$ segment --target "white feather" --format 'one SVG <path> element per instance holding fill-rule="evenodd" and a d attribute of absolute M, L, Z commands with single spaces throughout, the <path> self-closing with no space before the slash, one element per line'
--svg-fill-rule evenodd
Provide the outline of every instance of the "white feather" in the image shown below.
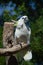
<path fill-rule="evenodd" d="M 27 52 L 24 57 L 23 57 L 25 61 L 30 61 L 32 58 L 32 52 L 31 51 L 27 51 Z"/>

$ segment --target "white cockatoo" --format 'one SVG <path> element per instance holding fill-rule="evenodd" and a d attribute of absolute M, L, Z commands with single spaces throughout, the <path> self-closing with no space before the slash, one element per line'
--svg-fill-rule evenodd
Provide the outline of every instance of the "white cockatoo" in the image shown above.
<path fill-rule="evenodd" d="M 26 44 L 30 44 L 30 35 L 31 35 L 31 30 L 30 27 L 27 28 L 26 24 L 28 20 L 28 17 L 27 16 L 22 16 L 17 22 L 16 30 L 15 30 L 15 38 L 16 40 L 19 40 L 18 43 L 20 44 L 21 43 L 26 41 Z M 19 59 L 21 57 L 21 58 L 24 58 L 25 61 L 29 61 L 30 59 L 32 59 L 32 52 L 31 51 L 26 50 L 26 54 L 23 55 L 24 52 L 25 51 L 25 48 L 24 51 L 22 51 L 20 53 L 18 53 L 19 54 Z M 19 39 L 21 39 L 20 41 Z M 25 38 L 26 37 L 26 38 Z M 22 40 L 22 41 L 21 41 Z M 20 60 L 21 60 L 21 59 Z"/>
<path fill-rule="evenodd" d="M 30 44 L 30 40 L 31 30 L 29 26 L 28 30 L 25 24 L 26 22 L 27 24 L 28 18 L 27 16 L 23 16 L 17 21 L 17 25 L 15 33 L 15 38 L 18 38 L 23 35 L 27 36 L 27 43 Z"/>

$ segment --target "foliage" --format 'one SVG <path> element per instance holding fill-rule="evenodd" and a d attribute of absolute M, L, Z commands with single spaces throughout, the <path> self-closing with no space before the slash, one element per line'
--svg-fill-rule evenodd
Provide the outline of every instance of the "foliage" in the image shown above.
<path fill-rule="evenodd" d="M 42 56 L 43 57 L 43 23 L 42 22 L 43 22 L 43 16 L 40 16 L 34 23 L 33 22 L 31 22 L 32 35 L 31 35 L 31 49 L 33 50 L 33 57 L 36 58 L 35 60 L 37 60 L 37 61 L 40 60 L 40 61 L 43 60 Z M 35 57 L 34 56 L 35 55 Z M 37 56 L 37 57 L 36 56 Z M 41 60 L 40 60 L 41 59 Z"/>
<path fill-rule="evenodd" d="M 11 17 L 9 11 L 4 11 L 3 20 L 6 21 L 11 21 L 9 20 L 13 17 Z"/>
<path fill-rule="evenodd" d="M 31 27 L 32 31 L 32 37 L 31 35 L 32 38 L 32 42 L 31 40 L 32 44 L 31 42 L 32 49 L 34 49 L 34 51 L 39 51 L 39 50 L 43 51 L 43 46 L 42 48 L 43 43 L 42 38 L 43 40 L 43 22 L 42 24 L 43 20 L 43 16 L 40 16 L 39 19 L 35 20 L 37 21 L 33 23 L 32 21 Z M 34 44 L 34 48 L 33 46 Z"/>
<path fill-rule="evenodd" d="M 29 61 L 24 61 L 20 64 L 23 65 L 34 65 L 34 63 Z"/>

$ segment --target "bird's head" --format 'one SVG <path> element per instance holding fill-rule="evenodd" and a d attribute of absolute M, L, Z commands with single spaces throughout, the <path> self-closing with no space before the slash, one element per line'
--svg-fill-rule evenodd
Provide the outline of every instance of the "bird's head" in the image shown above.
<path fill-rule="evenodd" d="M 18 20 L 17 24 L 18 22 L 17 27 L 17 28 L 21 28 L 25 25 L 24 24 L 28 22 L 28 17 L 27 16 L 23 16 Z"/>
<path fill-rule="evenodd" d="M 28 16 L 24 15 L 26 16 L 22 16 L 18 21 L 14 22 L 15 24 L 13 25 L 19 27 L 20 25 L 20 27 L 24 24 L 28 22 L 29 18 L 28 20 Z"/>
<path fill-rule="evenodd" d="M 29 19 L 28 19 L 28 16 L 25 15 L 25 16 L 23 16 L 18 20 L 22 22 L 23 21 L 25 24 Z M 21 20 L 22 20 L 22 21 Z"/>

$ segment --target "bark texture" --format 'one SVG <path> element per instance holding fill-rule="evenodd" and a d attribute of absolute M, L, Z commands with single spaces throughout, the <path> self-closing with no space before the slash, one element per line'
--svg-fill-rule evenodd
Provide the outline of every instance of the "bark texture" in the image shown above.
<path fill-rule="evenodd" d="M 16 43 L 15 44 L 14 33 L 14 23 L 12 22 L 6 22 L 4 23 L 3 32 L 3 47 L 8 48 L 9 48 L 13 47 Z M 6 56 L 6 65 L 8 65 L 8 61 L 10 57 L 10 56 Z M 5 54 L 7 55 L 7 53 Z"/>

